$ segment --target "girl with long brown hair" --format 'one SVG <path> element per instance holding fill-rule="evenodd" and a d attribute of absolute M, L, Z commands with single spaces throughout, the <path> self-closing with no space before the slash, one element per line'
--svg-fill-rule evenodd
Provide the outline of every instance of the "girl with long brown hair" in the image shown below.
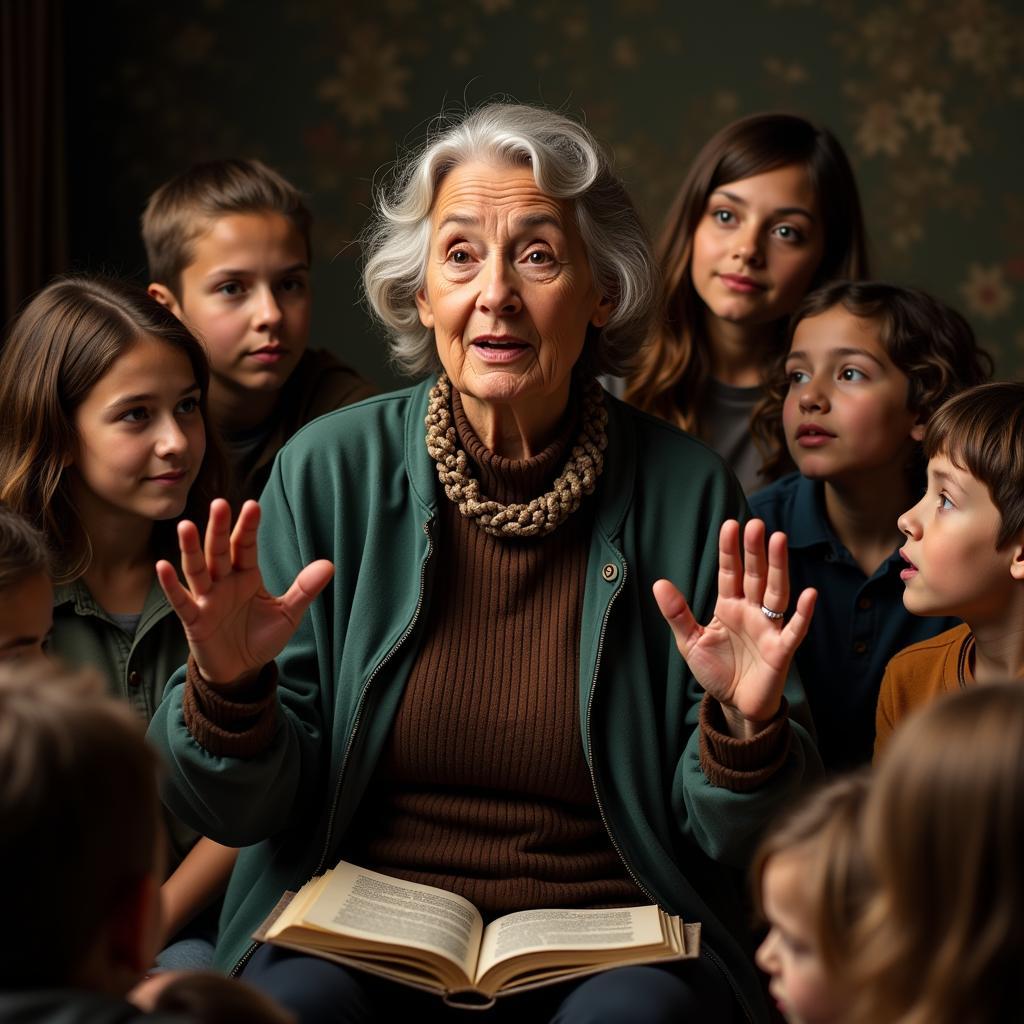
<path fill-rule="evenodd" d="M 846 154 L 831 132 L 800 117 L 787 114 L 759 114 L 739 120 L 717 133 L 698 154 L 670 210 L 657 250 L 665 287 L 661 325 L 626 386 L 625 399 L 701 437 L 727 459 L 747 491 L 757 488 L 761 458 L 748 429 L 751 415 L 760 397 L 764 372 L 783 344 L 786 321 L 808 290 L 838 277 L 859 278 L 868 275 L 865 236 L 857 187 Z"/>
<path fill-rule="evenodd" d="M 874 878 L 874 894 L 852 939 L 848 976 L 854 996 L 847 1024 L 997 1024 L 1020 1019 L 1024 982 L 1020 966 L 1024 938 L 1024 686 L 1018 681 L 988 684 L 942 698 L 902 726 L 881 759 L 863 815 L 863 852 Z"/>
<path fill-rule="evenodd" d="M 148 720 L 156 710 L 167 678 L 188 656 L 183 630 L 156 581 L 156 558 L 175 554 L 175 523 L 184 515 L 200 514 L 223 488 L 223 458 L 210 433 L 206 408 L 210 372 L 202 346 L 176 318 L 143 291 L 121 281 L 82 276 L 57 279 L 40 292 L 16 319 L 0 358 L 0 500 L 40 529 L 53 553 L 56 588 L 48 650 L 73 665 L 94 667 L 105 675 L 108 688 Z M 213 844 L 169 816 L 171 874 L 164 886 L 165 935 L 170 937 L 208 903 L 229 874 L 236 852 Z"/>

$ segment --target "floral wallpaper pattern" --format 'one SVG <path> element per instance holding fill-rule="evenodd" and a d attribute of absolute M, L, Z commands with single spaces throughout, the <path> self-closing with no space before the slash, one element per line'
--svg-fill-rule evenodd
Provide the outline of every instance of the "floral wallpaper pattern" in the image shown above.
<path fill-rule="evenodd" d="M 358 303 L 358 242 L 373 188 L 398 152 L 421 139 L 433 116 L 501 93 L 579 113 L 608 145 L 654 233 L 688 163 L 706 138 L 728 120 L 762 109 L 791 109 L 827 123 L 846 145 L 861 183 L 877 276 L 928 288 L 967 314 L 1004 376 L 1024 376 L 1024 7 L 1011 0 L 742 0 L 733 6 L 680 4 L 667 0 L 384 0 L 340 3 L 335 0 L 185 0 L 175 5 L 141 5 L 131 0 L 108 0 L 105 20 L 69 7 L 70 39 L 90 43 L 87 54 L 71 43 L 70 76 L 83 86 L 72 101 L 72 198 L 95 212 L 79 214 L 78 261 L 134 268 L 141 262 L 134 226 L 146 195 L 159 181 L 194 160 L 237 153 L 266 158 L 310 194 L 316 215 L 315 341 L 335 348 L 381 383 L 391 383 L 378 334 Z"/>

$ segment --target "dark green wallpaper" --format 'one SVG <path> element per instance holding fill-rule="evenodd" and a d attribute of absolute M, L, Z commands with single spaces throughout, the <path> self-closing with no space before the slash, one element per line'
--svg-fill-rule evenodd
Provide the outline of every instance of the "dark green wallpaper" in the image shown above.
<path fill-rule="evenodd" d="M 110 0 L 102 5 L 67 4 L 69 151 L 73 250 L 76 267 L 141 273 L 143 258 L 136 232 L 138 214 L 151 187 L 194 160 L 236 154 L 265 158 L 310 194 L 316 218 L 314 343 L 333 347 L 381 384 L 391 383 L 380 337 L 359 304 L 357 238 L 365 220 L 373 181 L 404 146 L 418 141 L 433 114 L 502 93 L 581 114 L 611 150 L 653 232 L 694 153 L 711 132 L 735 117 L 765 109 L 791 109 L 827 123 L 846 145 L 861 182 L 877 276 L 928 288 L 963 311 L 995 354 L 1001 376 L 1024 376 L 1024 5 L 1008 0 L 759 0 L 707 6 L 664 0 L 526 2 L 522 0 L 378 0 L 374 4 L 316 0 L 188 0 L 166 5 Z"/>

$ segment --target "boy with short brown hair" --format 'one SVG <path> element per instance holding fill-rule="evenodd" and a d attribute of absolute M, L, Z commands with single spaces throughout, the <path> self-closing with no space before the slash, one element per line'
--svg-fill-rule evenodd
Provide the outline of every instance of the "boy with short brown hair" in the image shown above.
<path fill-rule="evenodd" d="M 0 964 L 0 1019 L 14 1018 L 18 1008 L 34 1007 L 34 1014 L 23 1019 L 42 1020 L 77 1001 L 96 1006 L 96 1021 L 109 1019 L 99 1008 L 110 1002 L 109 1020 L 120 1020 L 113 1011 L 118 1007 L 131 1019 L 122 998 L 152 962 L 159 940 L 162 840 L 155 757 L 144 741 L 142 725 L 129 707 L 105 695 L 101 679 L 90 672 L 67 673 L 44 660 L 33 664 L 0 666 L 0 877 L 5 878 L 5 911 L 10 932 Z"/>
<path fill-rule="evenodd" d="M 144 1014 L 125 998 L 152 964 L 159 945 L 164 848 L 155 753 L 145 744 L 143 724 L 127 704 L 106 695 L 101 677 L 90 671 L 68 671 L 47 660 L 0 664 L 0 878 L 5 879 L 6 940 L 0 962 L 0 1020 L 6 1024 L 181 1024 L 242 1019 L 252 1024 L 283 1024 L 292 1018 L 267 998 L 236 981 L 206 973 L 168 975 L 159 992 L 144 1001 L 156 1011 Z"/>
<path fill-rule="evenodd" d="M 376 388 L 325 350 L 307 350 L 310 321 L 311 216 L 298 191 L 280 175 L 258 160 L 230 159 L 199 164 L 163 184 L 151 195 L 141 221 L 150 274 L 149 293 L 182 320 L 205 343 L 211 367 L 209 409 L 224 438 L 234 476 L 230 497 L 237 510 L 243 500 L 259 496 L 277 452 L 294 432 L 317 416 L 378 393 Z"/>
<path fill-rule="evenodd" d="M 889 661 L 882 683 L 876 718 L 876 759 L 896 726 L 911 710 L 941 695 L 983 682 L 1024 678 L 1024 383 L 1002 382 L 973 387 L 946 402 L 929 421 L 923 443 L 928 462 L 928 490 L 920 502 L 901 516 L 898 522 L 907 539 L 900 553 L 908 564 L 901 574 L 905 584 L 904 603 L 908 610 L 919 615 L 955 615 L 965 624 L 903 650 Z"/>

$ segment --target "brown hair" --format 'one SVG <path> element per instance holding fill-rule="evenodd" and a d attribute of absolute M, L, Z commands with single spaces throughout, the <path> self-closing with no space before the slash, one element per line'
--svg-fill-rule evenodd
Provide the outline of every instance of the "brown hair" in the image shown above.
<path fill-rule="evenodd" d="M 806 167 L 823 218 L 824 250 L 812 287 L 837 277 L 865 277 L 868 263 L 861 206 L 854 176 L 842 146 L 829 131 L 801 117 L 788 114 L 759 114 L 736 121 L 715 134 L 703 147 L 691 167 L 671 207 L 656 249 L 664 280 L 663 310 L 659 332 L 642 354 L 638 371 L 627 383 L 626 400 L 699 435 L 700 431 L 700 401 L 710 374 L 710 355 L 703 325 L 704 306 L 691 281 L 692 239 L 712 193 L 720 186 L 791 165 Z M 780 321 L 778 343 L 763 354 L 767 365 L 783 343 L 784 321 Z"/>
<path fill-rule="evenodd" d="M 877 891 L 865 911 L 853 953 L 850 973 L 858 992 L 851 1020 L 860 1024 L 882 1021 L 904 1024 L 995 1024 L 1019 1018 L 1024 992 L 1020 956 L 1024 940 L 1024 692 L 1019 682 L 985 685 L 942 698 L 905 722 L 883 754 L 864 812 L 864 851 L 877 878 Z"/>
<path fill-rule="evenodd" d="M 76 451 L 75 413 L 93 387 L 140 337 L 148 336 L 170 344 L 188 357 L 200 389 L 200 408 L 206 431 L 206 452 L 183 514 L 203 523 L 211 500 L 222 492 L 225 473 L 223 456 L 207 412 L 209 370 L 204 350 L 179 319 L 139 288 L 124 281 L 87 276 L 59 278 L 42 290 L 17 317 L 0 358 L 0 499 L 43 531 L 56 557 L 55 582 L 64 583 L 79 577 L 88 565 L 92 550 L 71 500 L 65 471 Z M 174 557 L 174 521 L 155 523 L 156 547 Z"/>
<path fill-rule="evenodd" d="M 40 574 L 51 575 L 51 557 L 44 536 L 23 517 L 5 505 L 0 504 L 0 593 L 15 587 L 27 579 Z"/>
<path fill-rule="evenodd" d="M 1024 534 L 1024 382 L 995 382 L 970 388 L 947 401 L 929 421 L 923 442 L 926 459 L 942 452 L 955 464 L 985 484 L 1002 518 L 996 547 L 1001 548 L 1012 539 Z"/>
<path fill-rule="evenodd" d="M 155 756 L 145 743 L 141 720 L 124 704 L 106 696 L 99 676 L 91 672 L 67 672 L 46 661 L 0 667 L 0 877 L 5 878 L 5 911 L 17 927 L 0 958 L 0 989 L 55 987 L 71 983 L 112 909 L 132 885 L 158 872 L 159 813 Z"/>
<path fill-rule="evenodd" d="M 791 317 L 783 351 L 775 358 L 766 375 L 766 394 L 753 413 L 752 433 L 765 458 L 762 474 L 770 481 L 795 468 L 782 429 L 782 410 L 789 383 L 785 365 L 796 329 L 802 321 L 823 314 L 840 305 L 854 317 L 875 322 L 881 342 L 893 363 L 908 379 L 908 408 L 927 421 L 939 406 L 958 391 L 986 381 L 994 369 L 990 355 L 979 346 L 969 322 L 955 310 L 921 290 L 873 281 L 834 281 L 809 294 Z"/>
<path fill-rule="evenodd" d="M 860 847 L 859 818 L 868 787 L 868 775 L 858 773 L 838 778 L 814 791 L 774 822 L 758 847 L 751 865 L 752 893 L 756 912 L 763 918 L 762 890 L 764 874 L 770 860 L 781 854 L 794 854 L 804 859 L 803 885 L 816 912 L 811 926 L 826 972 L 833 977 L 843 969 L 850 945 L 850 933 L 867 893 L 868 875 Z"/>
<path fill-rule="evenodd" d="M 150 280 L 166 285 L 181 302 L 181 274 L 194 258 L 193 242 L 209 229 L 213 220 L 227 215 L 249 213 L 278 213 L 289 219 L 300 233 L 305 243 L 308 260 L 312 260 L 311 237 L 312 216 L 299 191 L 277 172 L 258 160 L 234 158 L 197 164 L 161 185 L 151 194 L 141 219 L 141 233 L 147 256 Z"/>

